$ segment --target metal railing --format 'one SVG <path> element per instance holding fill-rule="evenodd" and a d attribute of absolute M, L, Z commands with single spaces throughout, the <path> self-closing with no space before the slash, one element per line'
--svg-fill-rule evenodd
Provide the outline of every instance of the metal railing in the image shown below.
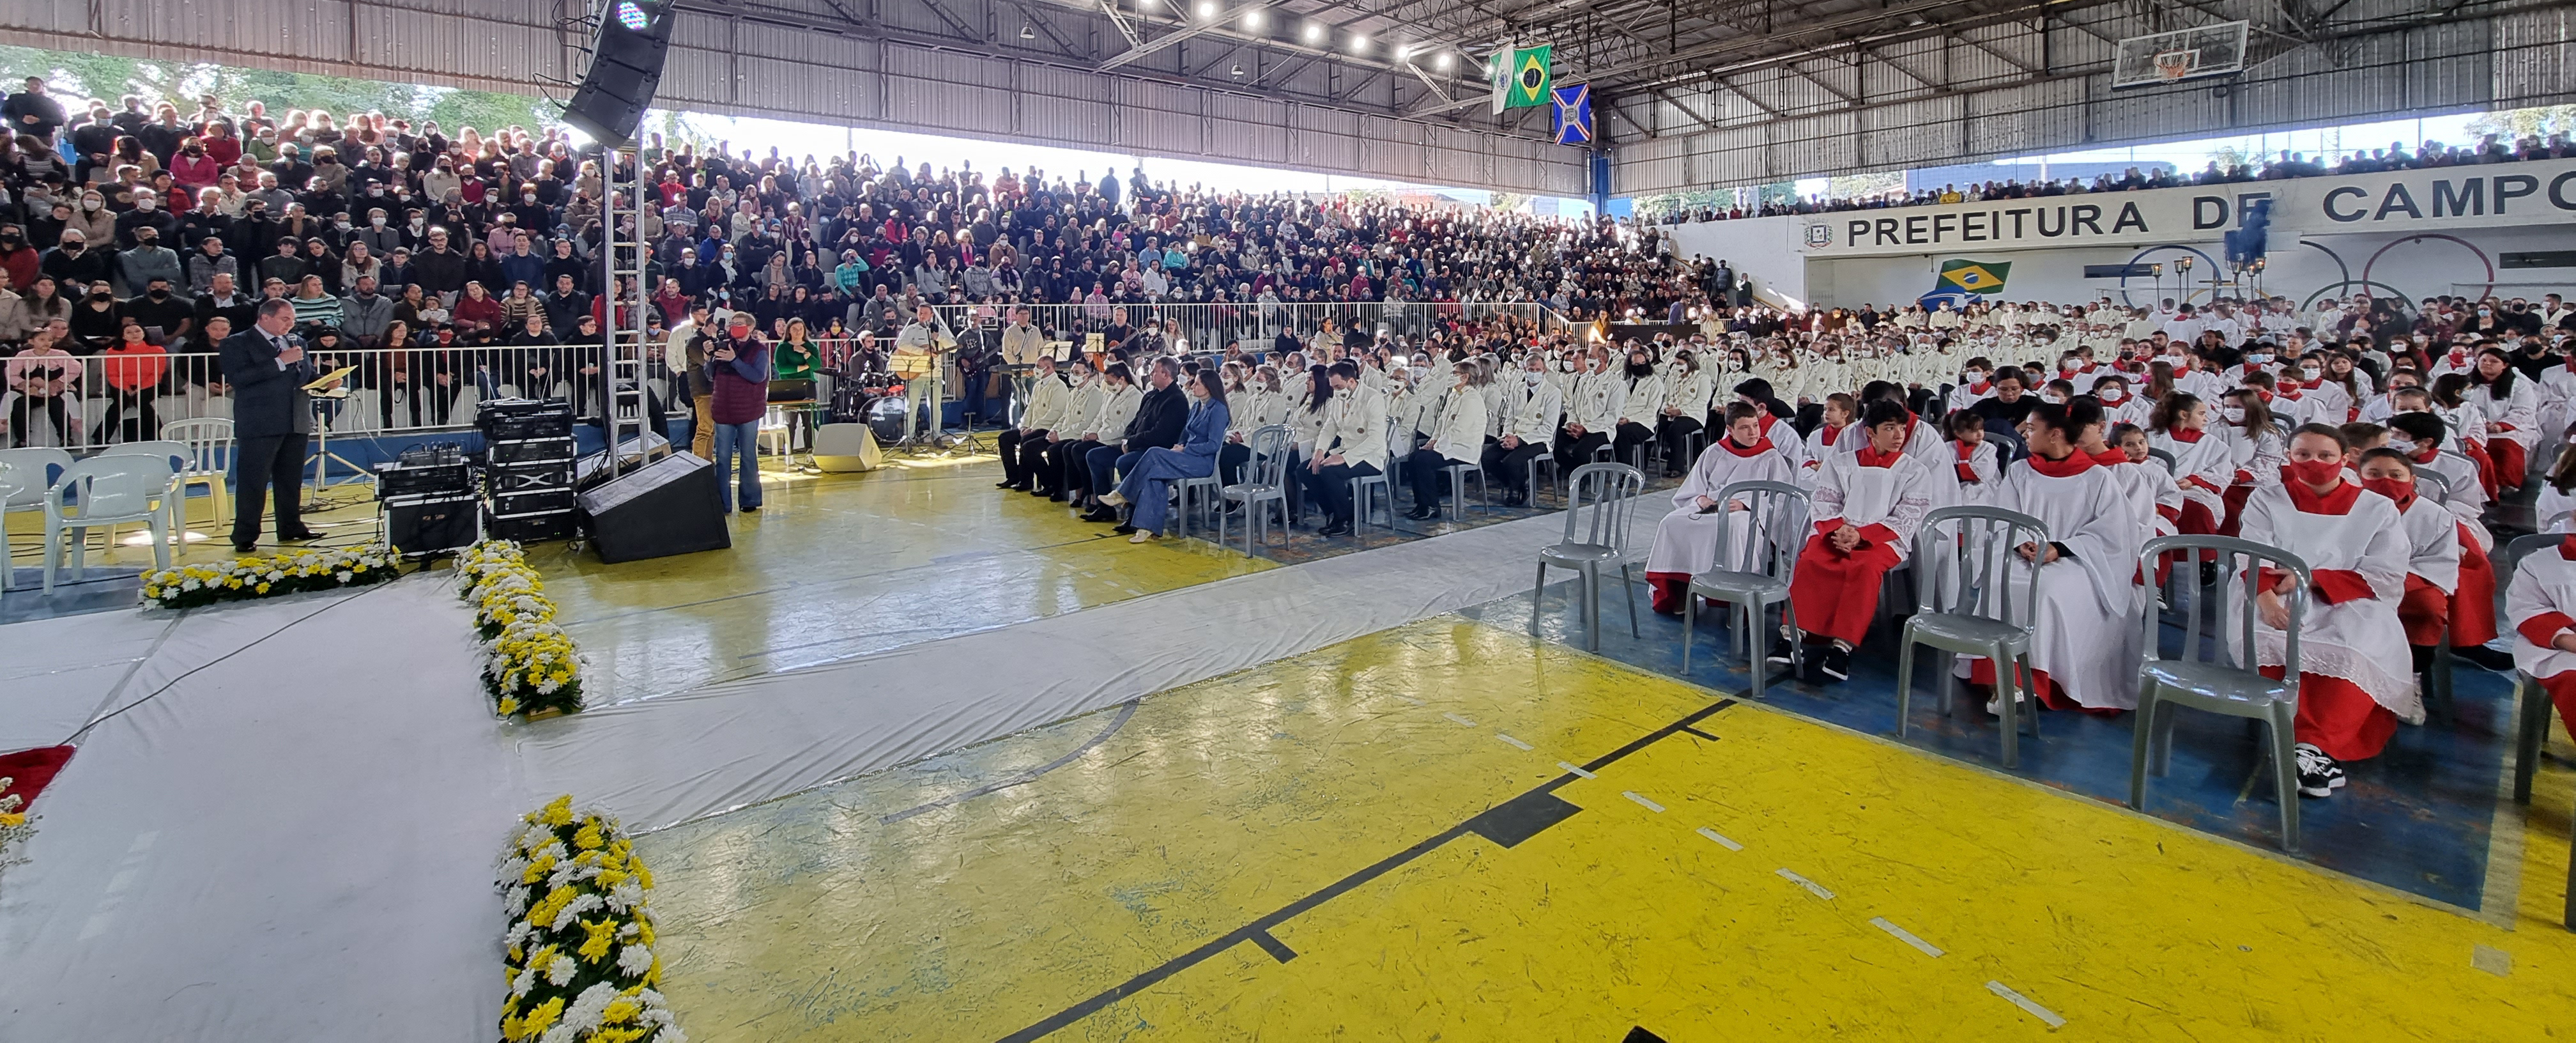
<path fill-rule="evenodd" d="M 351 349 L 311 355 L 319 372 L 356 366 L 345 382 L 346 398 L 318 399 L 316 423 L 335 437 L 450 430 L 472 426 L 477 402 L 503 397 L 560 397 L 575 401 L 578 417 L 596 416 L 604 355 L 598 345 Z M 231 415 L 218 356 L 211 352 L 140 356 L 49 356 L 0 359 L 7 389 L 0 392 L 0 416 L 7 416 L 8 432 L 0 444 L 58 446 L 75 450 L 158 437 L 158 426 L 173 420 Z M 1255 353 L 1268 351 L 1281 329 L 1311 339 L 1329 318 L 1335 329 L 1384 333 L 1413 342 L 1461 323 L 1482 323 L 1507 316 L 1545 334 L 1572 326 L 1548 307 L 1534 303 L 1323 303 L 1126 305 L 1126 323 L 1140 330 L 1150 323 L 1177 322 L 1193 354 L 1214 354 L 1238 340 Z M 1074 304 L 1032 306 L 1032 320 L 1053 340 L 1083 341 L 1083 334 L 1109 327 L 1113 317 L 1104 308 Z M 657 347 L 644 362 L 647 387 L 671 412 L 683 412 L 685 394 Z M 950 304 L 935 309 L 953 331 L 964 332 L 976 308 Z M 839 367 L 854 340 L 822 340 L 824 367 Z M 41 382 L 59 389 L 59 394 L 30 396 L 21 390 L 43 374 L 59 374 Z M 879 353 L 891 347 L 889 338 L 879 338 Z"/>

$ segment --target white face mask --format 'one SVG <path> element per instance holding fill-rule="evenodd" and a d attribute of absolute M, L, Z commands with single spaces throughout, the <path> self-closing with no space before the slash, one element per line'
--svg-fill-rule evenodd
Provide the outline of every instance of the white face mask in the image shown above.
<path fill-rule="evenodd" d="M 383 227 L 386 223 L 386 218 L 380 215 L 371 216 L 370 221 L 371 226 L 376 227 Z"/>
<path fill-rule="evenodd" d="M 152 198 L 147 197 L 139 198 L 135 201 L 135 208 L 140 211 L 149 212 L 155 209 L 156 203 Z"/>
<path fill-rule="evenodd" d="M 89 210 L 100 210 L 103 206 L 103 201 L 94 199 L 83 199 L 82 204 L 83 208 Z"/>
<path fill-rule="evenodd" d="M 1525 373 L 1525 377 L 1527 384 L 1534 387 L 1543 383 L 1546 378 L 1546 373 L 1535 371 L 1529 371 Z"/>
<path fill-rule="evenodd" d="M 2418 444 L 2410 437 L 2390 434 L 2387 444 L 2389 448 L 2411 455 L 2417 451 Z"/>
<path fill-rule="evenodd" d="M 2222 408 L 2221 413 L 2224 420 L 2232 424 L 2242 424 L 2245 419 L 2245 410 L 2241 407 L 2231 407 Z"/>
<path fill-rule="evenodd" d="M 2268 365 L 2272 360 L 2273 356 L 2269 353 L 2258 352 L 2246 354 L 2245 358 L 2249 364 L 2260 365 Z"/>

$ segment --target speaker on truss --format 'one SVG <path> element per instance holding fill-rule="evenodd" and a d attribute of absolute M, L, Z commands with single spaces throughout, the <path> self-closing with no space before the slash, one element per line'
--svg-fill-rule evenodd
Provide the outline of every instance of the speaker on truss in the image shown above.
<path fill-rule="evenodd" d="M 589 69 L 566 107 L 565 121 L 605 147 L 614 148 L 630 144 L 659 86 L 675 17 L 671 0 L 608 0 L 602 11 Z"/>

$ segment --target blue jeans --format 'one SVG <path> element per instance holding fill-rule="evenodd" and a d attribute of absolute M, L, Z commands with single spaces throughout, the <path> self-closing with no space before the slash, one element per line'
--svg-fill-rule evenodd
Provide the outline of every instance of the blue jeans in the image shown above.
<path fill-rule="evenodd" d="M 737 459 L 739 468 L 739 504 L 745 509 L 758 509 L 762 501 L 757 458 L 757 440 L 758 420 L 733 424 L 713 424 L 715 463 L 718 473 L 720 495 L 726 511 L 731 512 L 735 507 L 737 496 L 735 491 Z"/>

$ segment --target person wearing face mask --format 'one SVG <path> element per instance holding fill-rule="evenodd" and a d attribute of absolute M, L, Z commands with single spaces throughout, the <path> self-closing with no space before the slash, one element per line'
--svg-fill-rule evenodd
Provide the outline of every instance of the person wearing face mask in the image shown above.
<path fill-rule="evenodd" d="M 2344 762 L 2374 757 L 2383 749 L 2399 721 L 2422 722 L 2423 709 L 2397 608 L 2404 596 L 2411 549 L 2397 503 L 2344 480 L 2345 443 L 2336 428 L 2311 423 L 2293 432 L 2279 481 L 2256 490 L 2246 501 L 2241 524 L 2242 538 L 2286 550 L 2310 566 L 2308 603 L 2299 633 L 2301 665 L 2294 732 L 2298 786 L 2301 796 L 2325 798 L 2344 783 Z M 2242 623 L 2231 618 L 2222 628 L 2237 662 L 2251 658 L 2266 676 L 2282 677 L 2289 597 L 2299 592 L 2296 574 L 2267 569 L 2252 579 L 2258 590 L 2253 649 L 2243 648 Z M 2240 610 L 2242 595 L 2231 590 L 2223 604 L 2231 617 Z M 2229 577 L 2232 588 L 2249 578 Z"/>
<path fill-rule="evenodd" d="M 2228 510 L 2225 493 L 2235 482 L 2238 469 L 2230 440 L 2207 430 L 2213 419 L 2209 405 L 2192 393 L 2177 391 L 2159 404 L 2151 417 L 2149 445 L 2174 457 L 2173 473 L 2184 499 L 2174 525 L 2181 534 L 2216 535 Z"/>
<path fill-rule="evenodd" d="M 66 229 L 80 231 L 91 245 L 104 251 L 116 241 L 116 214 L 107 207 L 105 194 L 94 188 L 81 193 Z"/>
<path fill-rule="evenodd" d="M 397 249 L 406 245 L 401 230 L 392 225 L 387 209 L 382 204 L 365 207 L 365 219 L 350 233 L 353 241 L 365 244 L 376 256 L 389 256 Z"/>
<path fill-rule="evenodd" d="M 119 254 L 116 259 L 114 284 L 120 297 L 131 297 L 142 293 L 149 283 L 158 280 L 172 286 L 184 283 L 185 274 L 177 254 L 159 244 L 159 232 L 157 228 L 146 226 L 139 229 L 135 245 Z"/>
<path fill-rule="evenodd" d="M 1479 362 L 1469 359 L 1450 364 L 1451 385 L 1441 399 L 1437 415 L 1428 418 L 1429 440 L 1405 459 L 1405 470 L 1414 492 L 1414 506 L 1407 516 L 1415 521 L 1436 518 L 1441 512 L 1442 478 L 1451 464 L 1481 465 L 1487 446 L 1485 435 L 1489 424 L 1482 387 L 1490 381 Z M 1456 491 L 1463 505 L 1463 490 Z"/>
<path fill-rule="evenodd" d="M 2151 404 L 2138 396 L 2131 394 L 2128 378 L 2117 375 L 2106 375 L 2094 385 L 2093 395 L 2100 403 L 2104 412 L 2106 425 L 2115 427 L 2121 424 L 2130 424 L 2143 428 L 2147 426 L 2153 410 Z"/>
<path fill-rule="evenodd" d="M 1487 478 L 1505 487 L 1505 506 L 1518 507 L 1529 503 L 1528 465 L 1531 460 L 1547 455 L 1549 442 L 1556 434 L 1564 403 L 1563 391 L 1551 380 L 1545 355 L 1534 350 L 1524 354 L 1521 379 L 1505 390 L 1499 413 L 1502 418 L 1498 439 L 1484 449 L 1480 466 Z"/>
<path fill-rule="evenodd" d="M 1609 445 L 1625 403 L 1626 387 L 1622 375 L 1611 372 L 1606 351 L 1584 354 L 1581 371 L 1566 385 L 1564 421 L 1557 433 L 1553 452 L 1560 465 L 1570 471 L 1593 461 L 1595 451 Z"/>
<path fill-rule="evenodd" d="M 113 256 L 107 252 L 92 249 L 85 234 L 76 229 L 65 229 L 59 245 L 42 253 L 39 260 L 39 274 L 53 279 L 71 294 L 73 286 L 84 289 L 92 283 L 105 284 L 113 275 Z"/>
<path fill-rule="evenodd" d="M 2480 351 L 2463 398 L 2483 420 L 2488 452 L 2493 459 L 2501 493 L 2519 489 L 2526 481 L 2531 453 L 2537 448 L 2539 399 L 2532 382 L 2513 368 L 2510 356 L 2499 347 L 2489 346 Z"/>

